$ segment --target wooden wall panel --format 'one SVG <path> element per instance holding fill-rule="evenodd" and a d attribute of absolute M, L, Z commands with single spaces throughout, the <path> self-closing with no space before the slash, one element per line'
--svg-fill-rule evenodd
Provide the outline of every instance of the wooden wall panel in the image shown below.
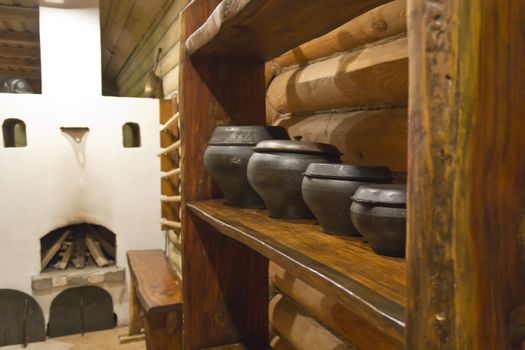
<path fill-rule="evenodd" d="M 148 72 L 153 68 L 157 54 L 159 48 L 162 49 L 161 60 L 155 73 L 163 78 L 164 97 L 169 98 L 177 92 L 178 88 L 178 72 L 180 45 L 179 41 L 180 33 L 180 23 L 179 14 L 182 9 L 188 2 L 188 0 L 168 0 L 165 4 L 147 30 L 133 52 L 131 54 L 115 79 L 115 82 L 118 88 L 120 96 L 138 97 L 143 96 L 144 86 Z"/>
<path fill-rule="evenodd" d="M 34 93 L 41 93 L 40 45 L 39 40 L 39 11 L 37 1 L 29 0 L 5 0 L 0 2 L 0 77 L 16 77 L 26 79 Z"/>
<path fill-rule="evenodd" d="M 166 2 L 171 0 L 122 0 L 117 2 L 113 17 L 108 18 L 109 23 L 105 25 L 102 35 L 103 51 L 109 53 L 109 56 L 103 67 L 103 74 L 111 79 L 115 79 L 130 56 L 148 29 L 160 12 Z"/>

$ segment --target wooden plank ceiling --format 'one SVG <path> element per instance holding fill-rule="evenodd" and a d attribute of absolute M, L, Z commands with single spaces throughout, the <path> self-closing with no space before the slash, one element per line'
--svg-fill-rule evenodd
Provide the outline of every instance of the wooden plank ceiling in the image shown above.
<path fill-rule="evenodd" d="M 40 51 L 39 46 L 39 23 L 38 0 L 0 0 L 0 77 L 19 77 L 27 80 L 35 93 L 41 93 Z"/>
<path fill-rule="evenodd" d="M 113 82 L 125 64 L 140 42 L 146 32 L 157 16 L 162 14 L 161 9 L 175 0 L 105 0 L 100 3 L 101 28 L 102 44 L 102 68 L 105 82 Z"/>
<path fill-rule="evenodd" d="M 104 79 L 104 84 L 111 84 L 115 79 L 144 36 L 150 26 L 158 15 L 162 15 L 161 10 L 175 0 L 101 0 L 100 4 L 102 59 L 102 68 Z M 38 0 L 0 0 L 0 77 L 19 77 L 27 79 L 36 93 L 41 93 L 41 86 L 39 32 L 39 19 Z"/>

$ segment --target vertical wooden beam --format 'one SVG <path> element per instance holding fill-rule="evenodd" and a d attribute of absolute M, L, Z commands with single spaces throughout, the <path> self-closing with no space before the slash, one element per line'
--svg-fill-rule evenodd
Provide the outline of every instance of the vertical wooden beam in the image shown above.
<path fill-rule="evenodd" d="M 525 155 L 525 78 L 525 3 L 521 1 L 497 1 L 409 0 L 410 73 L 408 250 L 409 298 L 407 325 L 407 349 L 506 349 L 523 347 L 525 336 Z"/>
<path fill-rule="evenodd" d="M 268 263 L 266 259 L 240 243 L 221 235 L 211 227 L 195 218 L 184 207 L 184 203 L 216 197 L 218 193 L 203 167 L 203 154 L 210 136 L 216 126 L 225 124 L 260 125 L 265 124 L 265 109 L 264 62 L 238 62 L 202 57 L 190 59 L 181 44 L 181 69 L 180 97 L 182 140 L 182 190 L 183 258 L 184 302 L 184 349 L 198 349 L 240 342 L 250 349 L 265 349 L 268 345 Z M 220 1 L 216 0 L 192 1 L 181 14 L 181 43 L 196 29 L 201 25 Z"/>

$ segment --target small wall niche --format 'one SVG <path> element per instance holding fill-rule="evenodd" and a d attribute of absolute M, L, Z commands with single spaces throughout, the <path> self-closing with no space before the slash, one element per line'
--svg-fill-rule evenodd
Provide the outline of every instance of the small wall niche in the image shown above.
<path fill-rule="evenodd" d="M 130 122 L 124 124 L 122 128 L 123 144 L 123 148 L 134 148 L 141 147 L 141 143 L 140 128 L 139 124 Z"/>
<path fill-rule="evenodd" d="M 9 118 L 4 121 L 2 127 L 4 142 L 4 147 L 26 147 L 27 145 L 26 125 L 22 120 L 13 118 Z"/>

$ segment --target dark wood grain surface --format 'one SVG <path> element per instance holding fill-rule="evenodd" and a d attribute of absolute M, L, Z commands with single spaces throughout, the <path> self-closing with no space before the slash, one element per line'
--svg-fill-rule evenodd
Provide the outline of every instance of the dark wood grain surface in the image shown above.
<path fill-rule="evenodd" d="M 171 268 L 163 251 L 161 250 L 136 250 L 126 252 L 131 276 L 134 280 L 135 284 L 135 291 L 143 309 L 146 313 L 153 312 L 166 312 L 180 310 L 182 301 L 182 289 L 181 282 L 174 272 Z"/>
<path fill-rule="evenodd" d="M 46 337 L 46 328 L 44 316 L 41 308 L 34 298 L 22 292 L 9 289 L 0 289 L 0 308 L 2 315 L 0 319 L 0 347 L 16 344 L 23 344 L 24 349 L 28 343 L 45 341 Z"/>
<path fill-rule="evenodd" d="M 276 262 L 306 282 L 324 292 L 328 293 L 363 319 L 399 342 L 403 342 L 404 332 L 404 313 L 406 298 L 406 268 L 403 259 L 386 257 L 375 254 L 362 238 L 352 238 L 323 234 L 320 227 L 310 222 L 274 220 L 269 218 L 266 210 L 238 209 L 222 205 L 223 199 L 191 203 L 187 205 L 191 212 L 217 229 L 223 234 L 245 244 L 269 259 Z"/>
<path fill-rule="evenodd" d="M 220 195 L 204 169 L 203 156 L 209 137 L 217 125 L 265 125 L 265 105 L 264 64 L 233 60 L 229 61 L 200 58 L 190 59 L 181 44 L 181 81 L 180 94 L 182 151 L 182 203 L 184 304 L 184 349 L 199 349 L 241 342 L 251 349 L 265 349 L 268 344 L 268 287 L 267 260 L 259 254 L 234 240 L 219 234 L 214 228 L 196 220 L 187 211 L 184 204 L 189 201 L 214 198 Z M 198 0 L 190 3 L 181 14 L 181 42 L 185 41 L 195 30 L 201 26 L 220 1 L 216 0 Z"/>
<path fill-rule="evenodd" d="M 324 34 L 357 16 L 371 9 L 389 1 L 387 0 L 331 0 L 315 1 L 293 0 L 289 1 L 275 0 L 222 0 L 205 23 L 192 34 L 186 42 L 185 46 L 190 55 L 196 54 L 216 57 L 219 56 L 263 62 L 276 57 L 285 52 L 311 39 Z"/>
<path fill-rule="evenodd" d="M 410 0 L 408 4 L 409 13 L 410 63 L 408 247 L 408 268 L 409 284 L 407 338 L 407 349 L 523 349 L 525 345 L 525 136 L 525 1 L 459 1 Z"/>

